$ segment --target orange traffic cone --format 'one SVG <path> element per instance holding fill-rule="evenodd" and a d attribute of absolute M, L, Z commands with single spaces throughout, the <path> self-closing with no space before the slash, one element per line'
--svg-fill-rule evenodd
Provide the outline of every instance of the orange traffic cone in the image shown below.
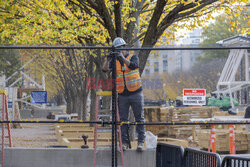
<path fill-rule="evenodd" d="M 234 129 L 234 125 L 229 125 L 229 133 L 230 147 L 230 154 L 235 154 L 236 150 L 235 149 L 235 144 Z"/>
<path fill-rule="evenodd" d="M 216 136 L 215 129 L 215 125 L 211 125 L 211 137 L 212 151 L 214 153 L 216 153 Z"/>

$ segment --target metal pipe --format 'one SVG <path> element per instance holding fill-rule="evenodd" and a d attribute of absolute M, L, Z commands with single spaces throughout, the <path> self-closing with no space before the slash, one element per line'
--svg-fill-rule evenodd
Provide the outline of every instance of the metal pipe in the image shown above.
<path fill-rule="evenodd" d="M 231 125 L 229 124 L 239 125 L 250 124 L 250 120 L 248 119 L 246 120 L 241 120 L 237 122 L 205 122 L 201 122 L 197 121 L 193 122 L 116 122 L 117 125 L 125 125 L 123 124 L 132 125 L 153 125 L 151 126 L 158 125 L 213 125 L 211 124 L 218 125 Z M 45 123 L 61 123 L 68 124 L 66 123 L 73 124 L 71 123 L 88 124 L 99 124 L 103 125 L 108 124 L 113 124 L 113 122 L 111 121 L 48 121 L 30 120 L 10 120 L 6 121 L 0 120 L 0 123 L 42 123 L 40 124 Z"/>
<path fill-rule="evenodd" d="M 116 106 L 116 102 L 117 96 L 116 97 L 117 92 L 116 87 L 116 64 L 117 54 L 113 54 L 112 61 L 112 80 L 114 87 L 112 89 L 112 167 L 116 167 L 117 165 L 117 133 L 116 134 L 117 130 L 116 123 L 117 122 L 116 115 L 117 110 Z M 115 48 L 113 47 L 112 51 L 115 52 Z"/>
<path fill-rule="evenodd" d="M 234 46 L 230 47 L 162 47 L 154 48 L 150 47 L 132 48 L 127 47 L 125 48 L 116 48 L 116 50 L 222 50 L 239 49 L 250 49 L 250 47 L 248 46 Z M 110 49 L 110 50 L 114 48 L 112 47 L 108 47 L 90 46 L 0 46 L 0 49 Z"/>

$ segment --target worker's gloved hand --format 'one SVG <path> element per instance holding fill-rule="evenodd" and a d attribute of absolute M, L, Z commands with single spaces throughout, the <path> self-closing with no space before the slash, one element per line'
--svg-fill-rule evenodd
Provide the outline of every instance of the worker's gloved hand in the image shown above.
<path fill-rule="evenodd" d="M 125 58 L 121 52 L 119 52 L 117 56 L 118 60 L 124 61 L 125 59 Z"/>

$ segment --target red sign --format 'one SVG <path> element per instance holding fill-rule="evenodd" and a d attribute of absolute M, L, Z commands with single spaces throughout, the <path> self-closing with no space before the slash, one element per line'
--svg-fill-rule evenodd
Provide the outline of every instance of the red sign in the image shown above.
<path fill-rule="evenodd" d="M 206 94 L 206 90 L 204 89 L 184 89 L 183 91 L 183 95 L 186 96 L 205 96 Z"/>

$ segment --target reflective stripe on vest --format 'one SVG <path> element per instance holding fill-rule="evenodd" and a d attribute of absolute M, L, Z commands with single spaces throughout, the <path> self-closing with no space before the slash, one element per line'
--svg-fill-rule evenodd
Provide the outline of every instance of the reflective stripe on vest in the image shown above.
<path fill-rule="evenodd" d="M 116 80 L 117 90 L 118 93 L 122 93 L 123 92 L 125 87 L 124 79 L 125 77 L 126 85 L 127 89 L 131 92 L 133 92 L 137 90 L 142 86 L 141 81 L 140 75 L 139 73 L 139 69 L 132 70 L 124 63 L 125 68 L 126 66 L 124 73 L 123 72 L 121 69 L 121 65 L 119 61 L 117 60 L 116 64 L 117 66 L 116 68 L 117 76 Z M 129 59 L 133 56 L 130 56 L 130 55 L 126 57 L 127 60 L 131 60 Z"/>

